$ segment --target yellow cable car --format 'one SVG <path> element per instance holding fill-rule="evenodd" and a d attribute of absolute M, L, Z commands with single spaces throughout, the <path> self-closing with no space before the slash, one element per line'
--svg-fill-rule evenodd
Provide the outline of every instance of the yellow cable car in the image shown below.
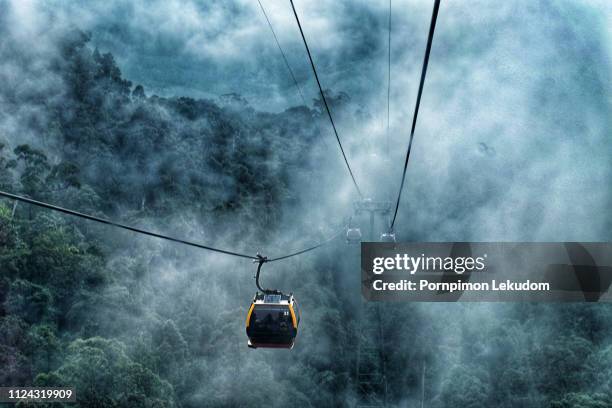
<path fill-rule="evenodd" d="M 293 347 L 297 333 L 300 317 L 298 306 L 292 294 L 285 295 L 277 291 L 270 291 L 262 293 L 257 292 L 247 314 L 246 323 L 246 332 L 249 339 L 247 344 L 251 348 L 285 348 L 290 349 Z"/>

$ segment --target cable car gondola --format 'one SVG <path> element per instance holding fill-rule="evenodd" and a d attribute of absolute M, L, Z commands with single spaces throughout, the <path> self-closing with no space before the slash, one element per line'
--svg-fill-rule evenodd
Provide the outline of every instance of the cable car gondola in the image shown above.
<path fill-rule="evenodd" d="M 395 243 L 396 241 L 395 233 L 391 231 L 387 231 L 389 232 L 383 233 L 381 234 L 380 241 L 382 242 L 386 242 Z"/>
<path fill-rule="evenodd" d="M 246 332 L 249 339 L 247 344 L 251 348 L 284 348 L 291 349 L 294 344 L 300 319 L 299 313 L 295 299 L 292 294 L 286 295 L 276 291 L 267 293 L 256 293 L 248 313 L 246 321 Z"/>
<path fill-rule="evenodd" d="M 346 235 L 346 239 L 347 243 L 352 244 L 361 242 L 362 236 L 361 232 L 359 228 L 353 228 L 349 227 L 347 230 Z"/>
<path fill-rule="evenodd" d="M 348 226 L 346 232 L 346 242 L 349 244 L 353 244 L 360 243 L 362 238 L 362 234 L 361 233 L 360 228 L 352 226 L 352 217 L 350 217 L 348 222 Z"/>
<path fill-rule="evenodd" d="M 282 348 L 291 349 L 294 344 L 300 320 L 299 310 L 293 294 L 286 295 L 277 290 L 263 289 L 258 282 L 262 265 L 269 260 L 263 256 L 258 255 L 258 267 L 256 277 L 256 285 L 259 290 L 255 295 L 248 312 L 246 320 L 246 333 L 248 337 L 248 348 Z"/>

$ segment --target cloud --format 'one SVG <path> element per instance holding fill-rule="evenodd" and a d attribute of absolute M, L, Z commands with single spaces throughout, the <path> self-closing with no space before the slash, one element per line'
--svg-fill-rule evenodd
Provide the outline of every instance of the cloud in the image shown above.
<path fill-rule="evenodd" d="M 603 175 L 610 175 L 610 162 L 607 156 L 610 100 L 603 90 L 610 88 L 610 6 L 604 1 L 514 2 L 494 5 L 486 1 L 473 4 L 450 0 L 442 3 L 409 171 L 404 214 L 411 233 L 443 239 L 476 237 L 488 231 L 491 237 L 521 236 L 526 222 L 535 222 L 532 239 L 556 236 L 551 217 L 563 216 L 576 221 L 570 231 L 583 231 L 585 236 L 604 238 L 609 221 L 592 226 L 585 214 L 598 210 L 609 218 L 609 195 L 601 184 Z M 65 27 L 74 26 L 92 33 L 92 43 L 115 54 L 126 77 L 144 85 L 149 93 L 213 97 L 226 92 L 241 92 L 255 107 L 279 111 L 300 101 L 257 4 L 251 1 L 115 1 L 63 2 L 10 1 L 4 19 L 12 41 L 2 43 L 2 52 L 14 52 L 15 44 L 24 44 L 22 55 L 29 59 L 25 73 L 10 59 L 4 59 L 0 72 L 5 83 L 15 84 L 14 92 L 61 94 L 61 85 L 47 72 L 46 60 L 55 51 L 54 40 Z M 387 2 L 325 2 L 296 2 L 324 87 L 349 93 L 351 110 L 363 109 L 370 114 L 361 117 L 336 115 L 341 134 L 358 175 L 369 194 L 393 197 L 401 166 L 385 162 Z M 390 163 L 403 162 L 431 9 L 429 2 L 403 0 L 393 2 Z M 262 0 L 307 99 L 318 95 L 290 6 L 282 1 Z M 5 130 L 44 113 L 22 106 L 2 122 Z M 345 203 L 352 193 L 344 173 L 337 176 L 329 195 L 342 189 Z M 480 155 L 481 142 L 497 154 Z M 516 217 L 516 213 L 536 216 Z M 344 172 L 339 165 L 333 171 Z"/>
<path fill-rule="evenodd" d="M 441 241 L 610 240 L 612 228 L 611 98 L 612 13 L 609 0 L 499 2 L 447 0 L 442 2 L 397 229 L 400 239 Z M 185 95 L 214 98 L 229 91 L 243 94 L 257 109 L 277 112 L 301 103 L 256 1 L 222 1 L 49 1 L 0 0 L 0 133 L 14 144 L 29 141 L 45 146 L 45 132 L 52 131 L 38 98 L 61 98 L 66 89 L 50 68 L 50 61 L 58 54 L 57 41 L 71 26 L 90 32 L 94 45 L 115 55 L 126 79 L 143 84 L 148 94 Z M 409 134 L 431 10 L 431 1 L 393 0 L 392 67 L 390 149 L 386 153 L 387 1 L 295 1 L 325 88 L 351 96 L 344 110 L 334 110 L 340 134 L 359 183 L 367 196 L 394 200 Z M 294 250 L 324 234 L 350 212 L 356 195 L 327 122 L 321 122 L 322 141 L 302 153 L 312 172 L 290 174 L 293 184 L 301 187 L 297 203 L 286 211 L 265 251 Z M 235 303 L 234 285 L 242 302 L 254 287 L 244 284 L 254 265 L 185 251 L 186 266 L 152 261 L 147 280 L 164 296 L 149 300 L 163 314 L 186 310 L 177 301 L 183 293 L 194 309 L 184 319 L 205 317 L 220 327 L 206 311 L 215 310 L 218 301 Z M 307 99 L 319 96 L 290 7 L 285 1 L 262 0 Z M 297 258 L 283 265 L 274 263 L 265 279 L 284 288 L 324 274 L 310 275 Z M 193 225 L 196 238 L 225 241 L 224 237 L 199 230 L 198 215 L 181 214 L 173 216 L 177 236 Z M 344 283 L 350 281 L 358 265 L 356 260 L 329 273 Z M 235 358 L 255 372 L 260 357 L 253 354 Z M 422 311 L 422 321 L 451 310 L 440 304 L 434 312 Z M 359 257 L 352 249 L 332 247 L 335 255 Z M 216 297 L 200 296 L 208 284 L 219 286 Z M 149 241 L 142 241 L 143 252 L 164 253 Z M 504 309 L 486 307 L 480 311 L 496 318 Z M 218 360 L 210 365 L 225 375 L 225 361 Z M 460 309 L 456 314 L 468 316 L 466 326 L 479 320 Z M 457 337 L 456 332 L 440 327 L 445 339 Z M 240 320 L 233 332 L 233 341 L 243 334 Z M 385 228 L 384 220 L 377 220 L 375 237 Z M 245 247 L 257 238 L 250 235 L 243 237 Z M 294 165 L 277 161 L 268 165 L 276 167 Z M 368 221 L 361 218 L 361 227 L 367 233 Z M 324 323 L 312 318 L 311 328 Z M 11 104 L 14 98 L 32 103 Z M 311 260 L 326 256 L 311 252 Z M 283 267 L 297 274 L 281 274 Z M 305 304 L 317 308 L 311 298 Z"/>

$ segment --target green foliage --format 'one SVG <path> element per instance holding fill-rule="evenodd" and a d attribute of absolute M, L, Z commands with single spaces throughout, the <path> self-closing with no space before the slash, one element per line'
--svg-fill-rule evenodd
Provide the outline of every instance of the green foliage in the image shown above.
<path fill-rule="evenodd" d="M 17 165 L 17 161 L 9 155 L 8 151 L 6 144 L 0 140 L 0 187 L 4 190 L 11 190 L 13 186 L 14 174 L 14 170 Z"/>
<path fill-rule="evenodd" d="M 80 188 L 81 184 L 79 180 L 79 167 L 73 163 L 63 162 L 53 167 L 47 179 L 47 183 L 55 187 L 55 189 L 64 189 L 70 187 Z"/>
<path fill-rule="evenodd" d="M 40 192 L 46 190 L 44 182 L 50 167 L 47 161 L 47 156 L 40 150 L 33 148 L 26 144 L 18 146 L 14 151 L 18 161 L 24 166 L 23 170 L 21 174 L 20 181 L 25 194 L 36 197 L 40 195 Z"/>
<path fill-rule="evenodd" d="M 580 389 L 581 385 L 592 382 L 594 372 L 590 366 L 589 356 L 593 351 L 593 344 L 586 339 L 575 336 L 562 336 L 548 344 L 544 344 L 538 354 L 536 362 L 537 369 L 542 378 L 539 387 L 548 393 L 553 394 L 556 392 L 568 392 Z M 557 375 L 560 371 L 564 375 Z"/>
<path fill-rule="evenodd" d="M 21 240 L 17 229 L 13 221 L 13 210 L 6 206 L 0 203 L 0 269 L 5 277 L 14 276 L 21 270 L 23 270 L 26 257 L 29 253 L 27 245 Z M 0 305 L 3 301 L 2 296 L 0 296 Z M 0 290 L 0 295 L 4 294 Z"/>
<path fill-rule="evenodd" d="M 448 378 L 442 384 L 442 388 L 439 397 L 443 407 L 456 407 L 476 408 L 491 406 L 487 403 L 490 393 L 490 382 L 488 378 L 488 374 L 483 370 L 477 367 L 461 365 L 453 368 L 449 371 Z"/>
<path fill-rule="evenodd" d="M 5 303 L 5 307 L 8 314 L 15 316 L 30 324 L 48 321 L 53 319 L 54 311 L 51 292 L 48 288 L 30 282 L 26 280 L 18 279 L 11 282 Z"/>
<path fill-rule="evenodd" d="M 572 408 L 576 407 L 585 408 L 612 408 L 612 398 L 609 394 L 595 393 L 591 394 L 579 393 L 568 393 L 560 400 L 555 400 L 550 404 L 550 408 Z"/>
<path fill-rule="evenodd" d="M 0 371 L 0 383 L 4 386 L 9 386 L 13 385 L 18 386 L 22 384 L 31 383 L 31 365 L 27 356 L 23 350 L 25 347 L 25 340 L 28 327 L 27 323 L 15 316 L 10 315 L 0 318 L 0 367 L 3 367 Z"/>
<path fill-rule="evenodd" d="M 130 359 L 126 352 L 125 346 L 119 341 L 96 337 L 83 340 L 79 339 L 73 342 L 68 346 L 67 354 L 61 367 L 55 372 L 38 376 L 35 382 L 40 385 L 52 383 L 75 387 L 81 407 L 116 407 L 127 406 L 150 407 L 175 407 L 174 392 L 171 385 L 160 378 L 148 369 Z"/>
<path fill-rule="evenodd" d="M 29 356 L 34 372 L 45 372 L 56 368 L 60 360 L 62 349 L 60 341 L 56 336 L 55 328 L 47 324 L 39 324 L 31 327 L 28 333 L 24 349 L 25 353 Z"/>
<path fill-rule="evenodd" d="M 246 349 L 243 322 L 252 288 L 245 289 L 250 266 L 201 256 L 189 249 L 144 239 L 21 204 L 17 207 L 3 202 L 0 206 L 0 385 L 75 386 L 80 407 L 152 407 L 347 406 L 355 391 L 355 370 L 360 306 L 357 267 L 320 253 L 284 263 L 283 284 L 291 283 L 301 303 L 303 320 L 295 349 L 289 353 Z M 0 141 L 0 187 L 88 213 L 204 240 L 233 242 L 238 247 L 267 241 L 281 221 L 292 220 L 301 180 L 323 177 L 311 151 L 320 137 L 330 136 L 319 128 L 325 119 L 320 99 L 313 108 L 299 107 L 275 114 L 257 112 L 240 94 L 225 94 L 218 103 L 185 97 L 167 98 L 147 95 L 143 87 L 124 79 L 112 55 L 89 48 L 89 35 L 74 30 L 63 37 L 51 68 L 67 89 L 59 98 L 42 98 L 38 108 L 48 116 L 45 151 L 33 143 L 11 147 Z M 479 320 L 471 315 L 478 308 L 453 304 L 453 309 L 410 305 L 383 305 L 381 309 L 389 406 L 420 406 L 421 368 L 426 365 L 425 406 L 488 407 L 492 406 L 609 407 L 612 384 L 609 308 L 582 306 L 499 305 L 494 315 L 487 308 Z M 338 120 L 368 117 L 362 110 L 352 116 L 348 94 L 328 94 Z"/>

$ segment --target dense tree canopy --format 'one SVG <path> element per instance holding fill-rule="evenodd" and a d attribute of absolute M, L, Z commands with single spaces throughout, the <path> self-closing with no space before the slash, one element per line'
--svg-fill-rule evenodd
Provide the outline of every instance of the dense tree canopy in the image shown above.
<path fill-rule="evenodd" d="M 0 385 L 75 386 L 80 407 L 349 406 L 355 399 L 356 341 L 365 323 L 359 321 L 358 263 L 330 255 L 352 251 L 339 242 L 316 254 L 271 267 L 266 278 L 282 284 L 291 283 L 305 312 L 298 344 L 290 353 L 246 349 L 243 319 L 254 288 L 250 281 L 253 266 L 243 261 L 228 260 L 58 215 L 44 210 L 2 200 L 0 206 Z M 13 143 L 0 139 L 0 188 L 74 209 L 211 242 L 230 242 L 242 249 L 274 240 L 280 222 L 301 205 L 295 179 L 325 179 L 316 163 L 326 159 L 329 150 L 320 146 L 320 127 L 326 126 L 319 101 L 274 114 L 260 112 L 239 95 L 226 95 L 217 101 L 182 97 L 162 98 L 125 79 L 111 54 L 90 48 L 88 35 L 74 31 L 65 37 L 49 68 L 65 86 L 56 94 L 4 95 L 15 109 L 26 100 L 46 112 L 46 123 L 31 125 L 40 135 L 40 143 Z M 612 406 L 611 308 L 599 305 L 455 305 L 454 313 L 437 305 L 398 305 L 380 304 L 383 341 L 379 345 L 386 370 L 389 405 L 415 404 L 424 394 L 427 407 L 574 407 L 603 408 Z M 364 115 L 347 108 L 349 96 L 343 93 L 329 97 L 339 116 Z"/>

